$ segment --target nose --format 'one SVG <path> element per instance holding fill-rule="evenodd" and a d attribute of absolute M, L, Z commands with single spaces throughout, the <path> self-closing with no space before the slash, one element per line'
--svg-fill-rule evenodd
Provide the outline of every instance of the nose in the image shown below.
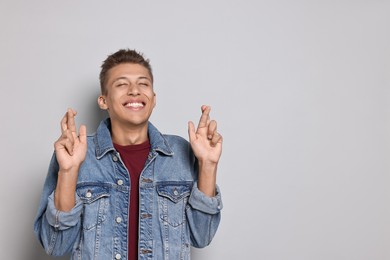
<path fill-rule="evenodd" d="M 127 95 L 130 96 L 136 96 L 140 95 L 139 89 L 137 85 L 138 84 L 129 84 L 128 92 Z"/>

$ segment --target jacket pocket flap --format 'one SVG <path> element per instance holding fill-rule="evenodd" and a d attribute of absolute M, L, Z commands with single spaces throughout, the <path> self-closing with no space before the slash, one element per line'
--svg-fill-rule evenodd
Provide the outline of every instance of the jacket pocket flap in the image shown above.
<path fill-rule="evenodd" d="M 192 186 L 192 182 L 163 182 L 157 184 L 157 192 L 160 196 L 165 197 L 169 199 L 173 202 L 176 203 L 182 199 L 190 195 Z"/>
<path fill-rule="evenodd" d="M 108 197 L 110 196 L 109 192 L 109 188 L 104 186 L 88 185 L 82 185 L 84 186 L 77 187 L 77 191 L 76 191 L 81 200 L 85 203 L 91 203 L 103 197 Z"/>

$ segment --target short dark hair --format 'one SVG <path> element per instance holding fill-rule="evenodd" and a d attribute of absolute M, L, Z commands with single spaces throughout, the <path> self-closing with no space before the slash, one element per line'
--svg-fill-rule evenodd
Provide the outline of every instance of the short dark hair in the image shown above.
<path fill-rule="evenodd" d="M 101 67 L 101 70 L 99 78 L 100 80 L 101 92 L 103 95 L 106 94 L 107 90 L 106 86 L 107 82 L 107 72 L 112 68 L 120 64 L 127 63 L 138 64 L 144 66 L 148 70 L 151 77 L 153 83 L 153 77 L 152 70 L 149 59 L 144 58 L 143 54 L 135 50 L 127 49 L 120 49 L 120 50 L 108 56 L 103 63 Z"/>

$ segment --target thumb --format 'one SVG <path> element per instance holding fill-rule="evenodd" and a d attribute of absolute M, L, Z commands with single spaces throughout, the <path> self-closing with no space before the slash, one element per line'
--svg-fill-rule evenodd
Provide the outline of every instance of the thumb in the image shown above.
<path fill-rule="evenodd" d="M 79 138 L 81 143 L 86 144 L 87 134 L 86 126 L 85 125 L 81 125 L 79 131 Z"/>

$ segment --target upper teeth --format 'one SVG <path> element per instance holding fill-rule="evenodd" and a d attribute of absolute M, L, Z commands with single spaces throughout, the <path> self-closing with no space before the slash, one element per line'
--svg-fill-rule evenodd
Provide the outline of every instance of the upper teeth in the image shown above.
<path fill-rule="evenodd" d="M 128 103 L 124 106 L 129 107 L 143 107 L 143 104 L 141 103 Z"/>

